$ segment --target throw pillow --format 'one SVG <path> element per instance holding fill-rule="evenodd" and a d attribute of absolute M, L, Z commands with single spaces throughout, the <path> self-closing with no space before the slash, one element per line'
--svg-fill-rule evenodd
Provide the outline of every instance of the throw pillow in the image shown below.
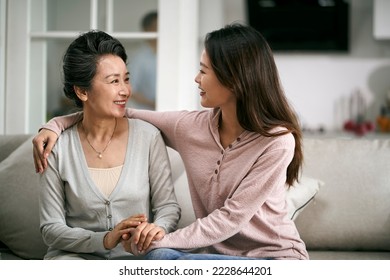
<path fill-rule="evenodd" d="M 4 160 L 0 164 L 0 203 L 1 207 L 0 214 L 0 241 L 6 245 L 15 254 L 22 258 L 29 259 L 42 259 L 48 247 L 43 242 L 39 228 L 39 174 L 35 174 L 32 152 L 32 137 L 30 137 Z"/>
<path fill-rule="evenodd" d="M 298 216 L 308 204 L 312 201 L 319 190 L 324 184 L 322 181 L 313 178 L 302 176 L 298 182 L 297 182 L 288 189 L 286 193 L 286 197 L 288 208 L 289 217 L 294 221 Z"/>
<path fill-rule="evenodd" d="M 29 138 L 32 136 L 28 134 L 20 134 L 16 135 L 14 134 L 12 135 L 1 135 L 0 140 L 0 146 L 3 149 L 0 149 L 0 162 L 2 161 L 9 156 L 12 152 Z M 4 148 L 2 147 L 6 147 L 7 148 Z"/>

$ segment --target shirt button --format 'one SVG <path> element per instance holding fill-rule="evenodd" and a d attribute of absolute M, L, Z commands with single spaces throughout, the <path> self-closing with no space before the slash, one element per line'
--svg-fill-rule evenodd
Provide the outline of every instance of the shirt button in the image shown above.
<path fill-rule="evenodd" d="M 221 150 L 221 154 L 225 153 L 223 152 L 225 151 Z"/>
<path fill-rule="evenodd" d="M 217 165 L 220 165 L 220 160 L 218 160 L 217 163 Z"/>
<path fill-rule="evenodd" d="M 238 136 L 237 141 L 240 141 L 242 139 L 239 137 Z"/>
<path fill-rule="evenodd" d="M 231 145 L 230 143 L 229 148 L 232 148 L 232 144 Z"/>
<path fill-rule="evenodd" d="M 106 205 L 110 205 L 110 201 L 106 201 L 105 205 L 106 203 Z"/>
<path fill-rule="evenodd" d="M 112 218 L 112 215 L 110 215 L 106 216 L 110 219 Z"/>
<path fill-rule="evenodd" d="M 218 170 L 215 170 L 215 174 L 218 174 Z"/>
<path fill-rule="evenodd" d="M 114 228 L 109 228 L 109 231 L 112 231 L 113 229 Z"/>

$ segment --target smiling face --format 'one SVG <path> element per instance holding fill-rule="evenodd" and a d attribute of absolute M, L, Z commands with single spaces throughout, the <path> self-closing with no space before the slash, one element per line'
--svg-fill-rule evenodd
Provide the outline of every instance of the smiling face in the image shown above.
<path fill-rule="evenodd" d="M 101 57 L 97 64 L 97 69 L 96 74 L 92 81 L 92 85 L 90 90 L 88 90 L 84 96 L 84 110 L 92 112 L 95 116 L 107 116 L 122 117 L 125 112 L 126 104 L 131 94 L 131 87 L 129 77 L 129 73 L 125 64 L 120 57 L 112 55 L 106 55 Z"/>
<path fill-rule="evenodd" d="M 236 99 L 231 90 L 221 84 L 212 68 L 209 58 L 205 50 L 203 50 L 200 60 L 200 68 L 199 72 L 195 78 L 195 82 L 198 83 L 198 87 L 201 91 L 200 94 L 201 98 L 200 102 L 202 106 L 206 108 L 210 108 L 223 107 L 227 105 L 235 105 Z"/>

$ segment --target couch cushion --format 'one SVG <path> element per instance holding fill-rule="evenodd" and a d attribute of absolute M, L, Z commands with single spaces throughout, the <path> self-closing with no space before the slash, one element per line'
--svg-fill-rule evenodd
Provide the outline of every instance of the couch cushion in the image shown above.
<path fill-rule="evenodd" d="M 322 251 L 308 251 L 310 260 L 390 260 L 390 252 L 374 251 L 334 251 L 330 250 Z"/>
<path fill-rule="evenodd" d="M 180 155 L 177 151 L 169 147 L 167 147 L 167 151 L 170 162 L 171 169 L 172 173 L 172 179 L 174 183 L 185 171 L 184 165 Z"/>
<path fill-rule="evenodd" d="M 183 172 L 174 182 L 174 187 L 177 200 L 181 208 L 181 217 L 178 223 L 178 228 L 182 228 L 190 224 L 196 220 L 194 212 L 190 194 L 188 184 L 186 173 L 187 172 Z"/>
<path fill-rule="evenodd" d="M 177 200 L 181 208 L 181 217 L 178 223 L 178 228 L 182 228 L 190 224 L 195 221 L 195 216 L 190 195 L 187 178 L 183 162 L 181 157 L 179 153 L 171 148 L 168 147 L 167 149 L 171 167 L 172 173 L 172 179 L 174 184 L 174 188 Z"/>
<path fill-rule="evenodd" d="M 2 161 L 12 153 L 17 147 L 23 143 L 29 138 L 31 137 L 31 135 L 25 134 L 22 134 L 18 135 L 1 135 L 0 140 L 0 162 Z"/>
<path fill-rule="evenodd" d="M 302 176 L 300 177 L 299 182 L 295 182 L 287 191 L 286 196 L 287 203 L 289 216 L 294 221 L 302 211 L 308 206 L 310 202 L 312 202 L 320 188 L 325 184 L 321 181 L 313 178 Z"/>
<path fill-rule="evenodd" d="M 33 259 L 41 259 L 46 252 L 47 248 L 42 239 L 39 229 L 39 201 L 39 175 L 35 171 L 32 154 L 32 138 L 30 137 L 18 148 L 14 151 L 4 160 L 0 164 L 0 203 L 1 207 L 0 216 L 0 240 L 14 253 L 22 258 Z"/>
<path fill-rule="evenodd" d="M 310 250 L 350 250 L 385 251 L 390 249 L 390 139 L 375 140 L 356 138 L 349 139 L 337 138 L 312 139 L 306 138 L 303 145 L 305 161 L 302 174 L 323 180 L 326 186 L 318 194 L 314 202 L 309 205 L 305 211 L 300 214 L 296 221 L 297 226 L 301 236 Z"/>

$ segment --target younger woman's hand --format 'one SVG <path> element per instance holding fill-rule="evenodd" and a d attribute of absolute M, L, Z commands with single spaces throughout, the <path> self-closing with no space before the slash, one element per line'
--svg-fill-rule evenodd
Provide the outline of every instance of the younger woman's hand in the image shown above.
<path fill-rule="evenodd" d="M 37 173 L 43 173 L 44 171 L 47 167 L 47 158 L 55 144 L 58 138 L 58 135 L 54 132 L 50 130 L 46 129 L 42 129 L 33 139 L 32 141 L 33 145 L 33 157 L 34 161 L 35 169 Z"/>
<path fill-rule="evenodd" d="M 115 248 L 118 244 L 120 242 L 124 239 L 122 237 L 131 236 L 131 232 L 135 230 L 137 226 L 138 226 L 147 220 L 146 215 L 144 214 L 138 214 L 130 217 L 122 221 L 115 226 L 114 229 L 106 234 L 103 240 L 104 247 L 107 249 L 111 249 Z"/>
<path fill-rule="evenodd" d="M 162 228 L 152 223 L 144 222 L 143 221 L 131 234 L 131 243 L 133 243 L 133 249 L 136 248 L 139 252 L 143 252 L 148 249 L 148 248 L 152 242 L 153 241 L 157 241 L 162 239 L 165 235 L 165 230 Z"/>

